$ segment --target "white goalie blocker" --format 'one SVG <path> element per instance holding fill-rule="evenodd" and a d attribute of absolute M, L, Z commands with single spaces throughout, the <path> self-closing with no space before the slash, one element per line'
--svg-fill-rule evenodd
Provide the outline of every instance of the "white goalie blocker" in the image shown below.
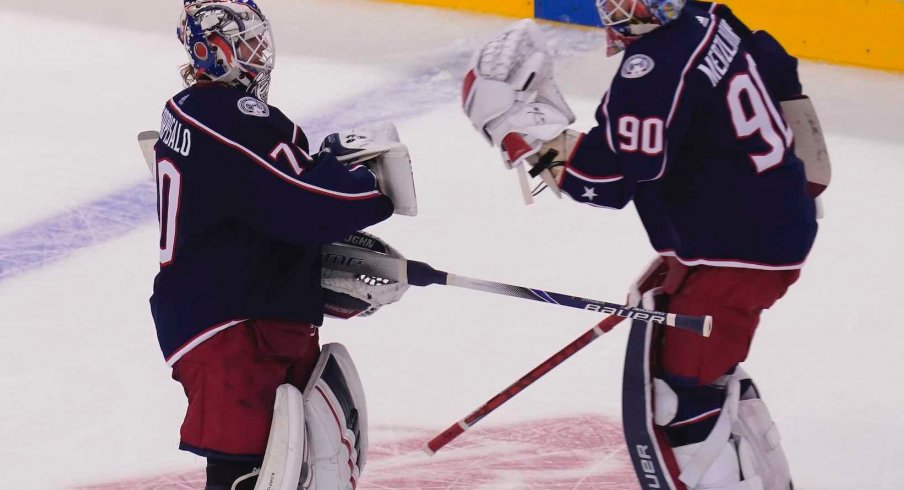
<path fill-rule="evenodd" d="M 811 100 L 806 95 L 795 99 L 781 102 L 781 110 L 786 121 L 792 130 L 795 141 L 795 153 L 804 162 L 808 186 L 808 193 L 817 201 L 817 217 L 821 218 L 823 214 L 820 196 L 830 184 L 831 178 L 831 163 L 820 121 Z"/>
<path fill-rule="evenodd" d="M 544 144 L 558 137 L 577 119 L 564 99 L 554 80 L 552 57 L 545 37 L 532 19 L 526 19 L 513 25 L 478 49 L 463 83 L 463 109 L 478 131 L 495 147 L 500 148 L 506 167 L 516 169 L 526 204 L 533 203 L 524 161 L 538 153 Z M 550 171 L 540 171 L 540 177 L 557 195 L 561 196 Z"/>
<path fill-rule="evenodd" d="M 396 127 L 391 122 L 330 134 L 324 141 L 320 150 L 330 152 L 342 163 L 351 166 L 360 164 L 365 166 L 375 175 L 380 191 L 392 200 L 395 213 L 410 216 L 417 216 L 417 202 L 411 161 L 408 147 L 401 143 Z"/>
<path fill-rule="evenodd" d="M 346 348 L 337 342 L 324 345 L 310 379 L 303 393 L 289 383 L 278 387 L 272 425 L 262 467 L 254 490 L 354 490 L 366 462 L 368 439 L 367 406 L 359 375 Z"/>

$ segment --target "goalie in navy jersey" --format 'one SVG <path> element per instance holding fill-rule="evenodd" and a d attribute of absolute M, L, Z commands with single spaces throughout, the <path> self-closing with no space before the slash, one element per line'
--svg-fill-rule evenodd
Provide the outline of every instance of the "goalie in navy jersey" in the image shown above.
<path fill-rule="evenodd" d="M 532 199 L 527 175 L 544 179 L 542 184 L 590 206 L 620 209 L 632 201 L 659 256 L 638 282 L 631 298 L 680 314 L 713 316 L 713 337 L 705 338 L 675 328 L 659 329 L 643 343 L 640 363 L 626 359 L 624 421 L 630 452 L 643 488 L 788 490 L 791 486 L 788 466 L 773 423 L 753 383 L 738 365 L 746 359 L 762 311 L 773 305 L 797 279 L 817 233 L 815 197 L 826 187 L 830 175 L 827 154 L 815 117 L 798 77 L 797 63 L 768 32 L 750 30 L 723 5 L 681 0 L 596 0 L 608 38 L 610 55 L 625 51 L 620 68 L 597 110 L 597 125 L 584 135 L 567 127 L 576 120 L 554 82 L 551 57 L 542 33 L 532 20 L 521 21 L 479 49 L 464 82 L 463 106 L 476 128 L 501 151 L 505 164 L 519 172 L 526 199 Z M 641 393 L 641 403 L 632 405 L 631 390 Z"/>
<path fill-rule="evenodd" d="M 337 343 L 319 347 L 318 328 L 325 312 L 342 318 L 369 312 L 398 298 L 404 288 L 382 286 L 377 292 L 354 277 L 332 274 L 327 282 L 321 275 L 321 247 L 388 218 L 394 212 L 413 214 L 413 184 L 407 151 L 391 124 L 328 138 L 321 152 L 312 155 L 304 131 L 276 108 L 266 103 L 275 54 L 269 22 L 252 0 L 186 0 L 178 35 L 191 60 L 181 71 L 187 87 L 164 104 L 160 138 L 155 147 L 160 232 L 160 269 L 150 303 L 162 352 L 188 397 L 188 408 L 181 430 L 181 448 L 207 458 L 207 489 L 254 488 L 259 474 L 265 488 L 353 489 L 367 456 L 366 407 L 358 375 L 345 349 Z M 408 182 L 387 182 L 382 166 L 408 167 Z M 380 243 L 376 238 L 357 235 L 357 242 Z"/>

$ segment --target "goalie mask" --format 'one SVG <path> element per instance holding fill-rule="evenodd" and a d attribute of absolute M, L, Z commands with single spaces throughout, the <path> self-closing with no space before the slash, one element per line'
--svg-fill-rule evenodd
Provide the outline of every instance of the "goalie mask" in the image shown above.
<path fill-rule="evenodd" d="M 186 78 L 191 80 L 206 79 L 231 85 L 241 88 L 262 101 L 266 101 L 270 82 L 270 75 L 275 63 L 275 49 L 270 24 L 253 0 L 185 0 L 178 36 L 191 60 L 190 72 Z"/>
<path fill-rule="evenodd" d="M 596 0 L 596 4 L 603 26 L 607 28 L 607 34 L 609 47 L 608 54 L 613 55 L 623 50 L 635 39 L 677 19 L 680 15 L 685 5 L 685 0 Z"/>
<path fill-rule="evenodd" d="M 345 319 L 360 316 L 367 316 L 372 314 L 384 305 L 399 301 L 410 286 L 395 281 L 370 275 L 342 271 L 330 268 L 325 263 L 322 272 L 321 284 L 325 291 L 324 315 Z M 362 232 L 355 232 L 338 245 L 363 250 L 404 260 L 404 256 L 378 237 Z"/>

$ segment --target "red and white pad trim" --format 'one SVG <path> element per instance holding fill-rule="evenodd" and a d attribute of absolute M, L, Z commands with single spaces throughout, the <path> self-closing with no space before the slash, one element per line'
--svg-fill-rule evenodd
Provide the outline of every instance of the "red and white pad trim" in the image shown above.
<path fill-rule="evenodd" d="M 367 409 L 363 391 L 358 374 L 346 349 L 340 344 L 333 343 L 325 345 L 304 391 L 305 414 L 310 452 L 309 463 L 316 488 L 348 490 L 355 489 L 366 461 L 368 440 Z"/>

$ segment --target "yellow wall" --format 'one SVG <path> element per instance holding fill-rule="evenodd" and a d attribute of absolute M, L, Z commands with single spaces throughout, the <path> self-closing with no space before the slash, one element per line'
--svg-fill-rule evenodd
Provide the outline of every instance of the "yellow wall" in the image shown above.
<path fill-rule="evenodd" d="M 793 55 L 803 58 L 904 72 L 904 0 L 716 0 L 730 6 L 742 21 L 753 29 L 764 29 L 775 35 Z M 518 17 L 534 17 L 536 7 L 537 16 L 560 20 L 593 24 L 598 22 L 591 0 L 387 0 L 393 2 L 451 8 Z M 594 11 L 587 15 L 588 8 Z M 557 16 L 548 13 L 558 12 Z"/>
<path fill-rule="evenodd" d="M 723 0 L 751 29 L 764 29 L 775 35 L 792 54 L 800 57 L 875 68 L 904 71 L 904 0 Z"/>
<path fill-rule="evenodd" d="M 534 0 L 388 0 L 397 3 L 414 4 L 457 9 L 496 14 L 521 18 L 534 16 Z"/>

